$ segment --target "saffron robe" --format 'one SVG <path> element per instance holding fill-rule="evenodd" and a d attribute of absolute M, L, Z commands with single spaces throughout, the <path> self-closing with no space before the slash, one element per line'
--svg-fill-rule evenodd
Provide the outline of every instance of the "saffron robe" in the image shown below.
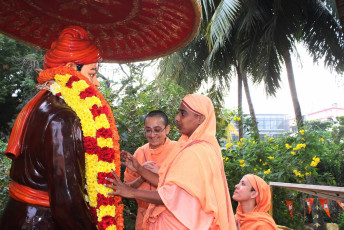
<path fill-rule="evenodd" d="M 216 120 L 213 105 L 209 98 L 201 95 L 187 95 L 182 102 L 191 110 L 203 115 L 206 119 L 197 128 L 190 137 L 183 135 L 178 141 L 177 145 L 159 170 L 159 179 L 158 192 L 165 205 L 156 205 L 150 204 L 144 219 L 144 229 L 161 229 L 168 230 L 193 229 L 197 230 L 208 229 L 236 229 L 235 221 L 223 166 L 223 162 L 220 147 L 215 136 L 216 132 Z"/>
<path fill-rule="evenodd" d="M 240 230 L 276 230 L 278 229 L 276 224 L 272 217 L 267 213 L 270 208 L 271 200 L 271 194 L 269 185 L 261 178 L 255 175 L 251 174 L 244 175 L 249 181 L 253 188 L 258 192 L 258 196 L 256 198 L 256 206 L 252 212 L 246 213 L 242 213 L 242 208 L 240 202 L 237 208 L 236 215 L 236 219 L 240 220 Z"/>
<path fill-rule="evenodd" d="M 175 141 L 171 141 L 168 137 L 164 144 L 155 149 L 151 149 L 148 143 L 140 147 L 135 151 L 134 156 L 138 161 L 141 164 L 148 161 L 152 161 L 156 162 L 159 167 L 161 167 L 162 163 L 167 158 L 171 151 L 174 147 L 176 143 Z M 149 203 L 144 202 L 140 200 L 137 200 L 138 208 L 135 229 L 140 230 L 142 229 L 143 218 L 148 207 Z M 139 176 L 138 174 L 127 168 L 124 174 L 124 182 L 130 182 L 136 180 Z M 156 187 L 152 186 L 149 182 L 144 182 L 136 189 L 144 190 L 148 190 L 155 191 Z"/>

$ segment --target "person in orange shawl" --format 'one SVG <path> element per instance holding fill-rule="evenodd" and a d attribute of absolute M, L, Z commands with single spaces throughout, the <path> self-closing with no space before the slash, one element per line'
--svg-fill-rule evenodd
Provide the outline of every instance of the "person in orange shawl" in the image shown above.
<path fill-rule="evenodd" d="M 153 178 L 149 179 L 149 173 L 143 167 L 138 166 L 141 176 L 159 185 L 157 191 L 147 191 L 134 189 L 121 182 L 119 178 L 112 179 L 108 178 L 112 185 L 105 185 L 113 189 L 112 195 L 118 195 L 130 198 L 134 198 L 151 203 L 146 213 L 144 220 L 144 229 L 158 230 L 175 230 L 192 229 L 196 230 L 211 229 L 221 229 L 225 230 L 236 229 L 236 226 L 223 165 L 222 157 L 220 147 L 216 138 L 216 121 L 213 104 L 209 98 L 203 95 L 189 94 L 182 101 L 179 107 L 179 112 L 175 119 L 179 131 L 182 135 L 178 141 L 176 146 L 160 168 L 158 178 Z M 132 156 L 127 156 L 125 165 L 135 161 Z"/>
<path fill-rule="evenodd" d="M 276 224 L 272 217 L 267 213 L 270 207 L 271 201 L 271 194 L 269 185 L 261 178 L 255 175 L 251 174 L 246 174 L 241 180 L 235 187 L 236 188 L 233 194 L 233 199 L 239 203 L 237 209 L 235 217 L 237 221 L 238 229 L 243 230 L 276 230 L 278 229 Z"/>
<path fill-rule="evenodd" d="M 172 150 L 176 143 L 175 141 L 171 141 L 167 136 L 170 130 L 170 126 L 168 122 L 168 117 L 163 111 L 155 110 L 148 113 L 145 118 L 144 123 L 144 130 L 148 143 L 140 147 L 135 151 L 134 156 L 140 164 L 149 169 L 157 172 L 156 170 L 161 167 L 162 162 L 166 159 L 170 152 Z M 156 187 L 143 179 L 140 175 L 133 171 L 127 168 L 124 174 L 124 181 L 131 186 L 137 189 L 155 191 Z M 142 229 L 143 218 L 145 214 L 149 204 L 140 200 L 137 200 L 138 207 L 137 214 L 135 229 L 138 230 Z"/>
<path fill-rule="evenodd" d="M 116 150 L 119 159 L 119 149 L 99 147 L 95 138 L 89 137 L 90 133 L 103 137 L 105 132 L 114 147 L 119 148 L 117 131 L 110 108 L 96 88 L 99 84 L 97 78 L 98 64 L 101 60 L 100 50 L 91 41 L 86 30 L 77 26 L 69 26 L 62 31 L 56 41 L 52 43 L 44 58 L 44 70 L 40 72 L 38 79 L 40 91 L 24 108 L 18 116 L 13 129 L 7 149 L 5 153 L 12 159 L 10 174 L 12 180 L 9 185 L 9 191 L 10 197 L 2 216 L 0 223 L 0 229 L 4 230 L 23 229 L 36 229 L 40 230 L 53 229 L 93 230 L 102 229 L 122 221 L 120 217 L 108 216 L 106 220 L 96 216 L 97 211 L 85 197 L 91 200 L 93 191 L 88 189 L 85 195 L 85 182 L 89 182 L 87 176 L 99 176 L 86 170 L 87 157 L 92 153 L 105 165 L 108 161 L 113 169 Z M 103 123 L 110 124 L 111 128 L 105 129 L 99 128 L 92 128 L 100 115 Z M 84 104 L 88 101 L 91 107 L 95 101 L 100 107 L 89 108 Z M 105 159 L 103 152 L 106 152 L 109 156 Z M 86 113 L 90 119 L 85 122 Z M 111 199 L 120 203 L 120 199 Z M 115 212 L 120 213 L 120 208 Z M 120 225 L 117 229 L 123 229 Z M 91 126 L 88 130 L 87 125 Z"/>

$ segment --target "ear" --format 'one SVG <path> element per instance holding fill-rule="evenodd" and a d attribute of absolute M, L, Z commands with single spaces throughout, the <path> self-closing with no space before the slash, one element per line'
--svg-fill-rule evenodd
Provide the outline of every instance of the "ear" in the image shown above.
<path fill-rule="evenodd" d="M 165 129 L 166 136 L 167 135 L 168 135 L 170 131 L 170 125 L 167 125 Z"/>
<path fill-rule="evenodd" d="M 205 116 L 203 115 L 199 115 L 198 117 L 198 121 L 199 125 L 203 123 L 205 119 Z"/>
<path fill-rule="evenodd" d="M 251 194 L 250 198 L 254 198 L 254 199 L 258 196 L 258 192 L 256 191 L 252 191 Z"/>
<path fill-rule="evenodd" d="M 72 68 L 76 70 L 76 64 L 73 62 L 68 62 L 65 66 Z"/>

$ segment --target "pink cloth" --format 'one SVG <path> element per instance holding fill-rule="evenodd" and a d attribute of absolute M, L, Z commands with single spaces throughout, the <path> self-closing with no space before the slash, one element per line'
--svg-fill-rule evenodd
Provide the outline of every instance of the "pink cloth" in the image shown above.
<path fill-rule="evenodd" d="M 158 189 L 158 192 L 165 205 L 168 209 L 163 212 L 166 214 L 165 218 L 158 218 L 153 227 L 150 224 L 150 229 L 170 229 L 168 225 L 171 222 L 175 223 L 179 223 L 178 228 L 170 228 L 173 229 L 192 229 L 203 230 L 214 229 L 214 226 L 211 228 L 214 218 L 212 213 L 205 213 L 201 206 L 201 205 L 197 198 L 193 197 L 183 189 L 176 185 L 165 185 Z M 198 222 L 192 221 L 196 219 L 199 220 Z M 160 228 L 156 228 L 157 225 Z M 188 207 L 187 209 L 184 207 Z M 184 223 L 185 225 L 181 224 Z"/>

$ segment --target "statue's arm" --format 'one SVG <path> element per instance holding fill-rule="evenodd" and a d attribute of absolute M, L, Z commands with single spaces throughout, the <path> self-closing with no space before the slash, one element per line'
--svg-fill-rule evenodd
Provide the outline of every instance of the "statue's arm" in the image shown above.
<path fill-rule="evenodd" d="M 61 229 L 83 229 L 96 229 L 89 212 L 84 197 L 84 164 L 84 153 L 82 141 L 82 132 L 78 119 L 72 111 L 65 110 L 59 113 L 52 119 L 47 128 L 44 140 L 44 147 L 48 162 L 47 165 L 51 167 L 49 170 L 48 180 L 49 194 L 52 213 L 54 220 L 60 225 Z"/>

